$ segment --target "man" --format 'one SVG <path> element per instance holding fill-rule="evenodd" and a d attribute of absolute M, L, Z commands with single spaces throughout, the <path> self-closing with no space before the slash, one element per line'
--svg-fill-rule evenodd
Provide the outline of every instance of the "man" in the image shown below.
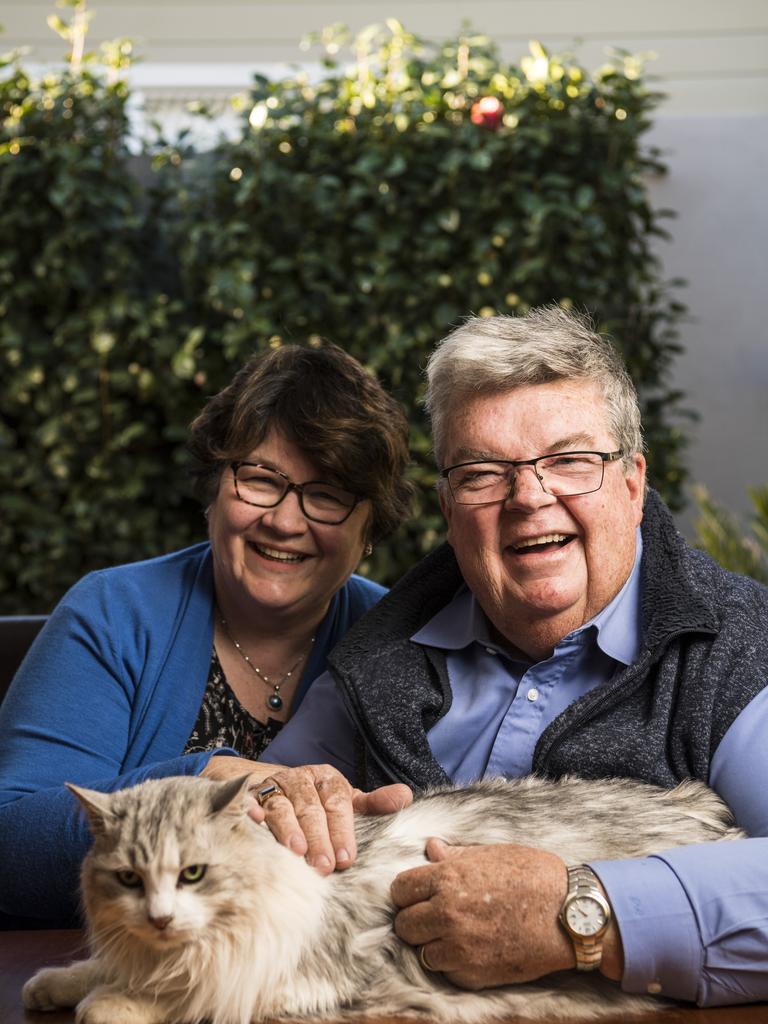
<path fill-rule="evenodd" d="M 449 542 L 421 562 L 362 620 L 329 658 L 330 668 L 264 757 L 283 766 L 323 762 L 333 766 L 273 770 L 261 796 L 268 823 L 278 837 L 325 871 L 353 860 L 350 789 L 333 768 L 365 790 L 396 781 L 413 788 L 492 775 L 575 773 L 587 777 L 627 776 L 669 787 L 690 776 L 707 782 L 727 801 L 750 836 L 768 836 L 768 591 L 753 581 L 727 573 L 683 543 L 658 495 L 646 489 L 640 420 L 634 388 L 614 349 L 582 320 L 557 309 L 540 309 L 523 318 L 471 319 L 446 338 L 429 361 L 427 394 Z M 401 874 L 393 885 L 398 935 L 419 947 L 422 964 L 467 988 L 528 980 L 571 967 L 598 969 L 628 989 L 710 1004 L 768 999 L 768 838 L 682 848 L 648 859 L 566 866 L 557 856 L 512 844 L 454 850 L 430 840 L 429 865 Z"/>

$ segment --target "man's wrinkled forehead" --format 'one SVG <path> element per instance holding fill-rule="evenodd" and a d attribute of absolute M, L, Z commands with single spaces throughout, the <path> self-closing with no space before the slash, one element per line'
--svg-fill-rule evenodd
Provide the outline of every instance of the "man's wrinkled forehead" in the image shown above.
<path fill-rule="evenodd" d="M 457 395 L 446 421 L 439 455 L 442 466 L 468 461 L 529 458 L 571 450 L 602 450 L 614 433 L 603 394 L 596 381 L 580 378 L 485 391 L 466 392 Z"/>
<path fill-rule="evenodd" d="M 501 446 L 488 448 L 484 447 L 480 448 L 462 443 L 461 437 L 457 436 L 450 452 L 452 458 L 459 462 L 468 461 L 493 461 L 507 458 L 508 456 Z M 534 454 L 555 454 L 559 452 L 579 450 L 593 450 L 597 442 L 595 435 L 588 431 L 579 431 L 554 439 L 545 446 L 547 450 Z"/>

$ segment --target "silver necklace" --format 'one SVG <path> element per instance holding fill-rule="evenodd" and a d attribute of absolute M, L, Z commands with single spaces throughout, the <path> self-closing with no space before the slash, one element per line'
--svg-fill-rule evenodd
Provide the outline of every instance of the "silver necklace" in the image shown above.
<path fill-rule="evenodd" d="M 271 687 L 273 691 L 266 699 L 267 706 L 273 710 L 280 710 L 283 706 L 284 702 L 279 692 L 281 687 L 292 678 L 293 673 L 309 654 L 316 638 L 311 638 L 309 646 L 299 657 L 289 670 L 276 680 L 274 676 L 270 677 L 256 666 L 232 633 L 225 618 L 220 613 L 220 623 L 226 635 L 242 658 L 253 672 L 266 684 Z"/>

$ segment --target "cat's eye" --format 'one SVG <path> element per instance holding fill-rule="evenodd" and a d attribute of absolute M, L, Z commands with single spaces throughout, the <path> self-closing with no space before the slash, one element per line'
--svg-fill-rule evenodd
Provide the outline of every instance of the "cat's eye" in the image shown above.
<path fill-rule="evenodd" d="M 202 880 L 206 872 L 206 864 L 190 865 L 183 869 L 179 875 L 179 882 L 183 884 L 194 884 Z"/>
<path fill-rule="evenodd" d="M 128 869 L 115 871 L 115 875 L 120 884 L 128 888 L 138 888 L 143 885 L 143 881 L 140 875 L 135 871 Z"/>

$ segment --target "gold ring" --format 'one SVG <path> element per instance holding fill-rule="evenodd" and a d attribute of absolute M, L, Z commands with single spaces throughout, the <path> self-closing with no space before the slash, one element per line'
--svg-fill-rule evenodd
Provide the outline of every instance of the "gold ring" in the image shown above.
<path fill-rule="evenodd" d="M 260 806 L 264 807 L 267 802 L 273 797 L 278 796 L 285 796 L 284 792 L 277 783 L 272 782 L 267 785 L 257 788 L 255 792 L 255 798 Z"/>
<path fill-rule="evenodd" d="M 422 945 L 418 947 L 418 959 L 421 966 L 426 972 L 432 973 L 437 972 L 437 969 L 430 964 L 426 955 L 426 945 Z"/>

